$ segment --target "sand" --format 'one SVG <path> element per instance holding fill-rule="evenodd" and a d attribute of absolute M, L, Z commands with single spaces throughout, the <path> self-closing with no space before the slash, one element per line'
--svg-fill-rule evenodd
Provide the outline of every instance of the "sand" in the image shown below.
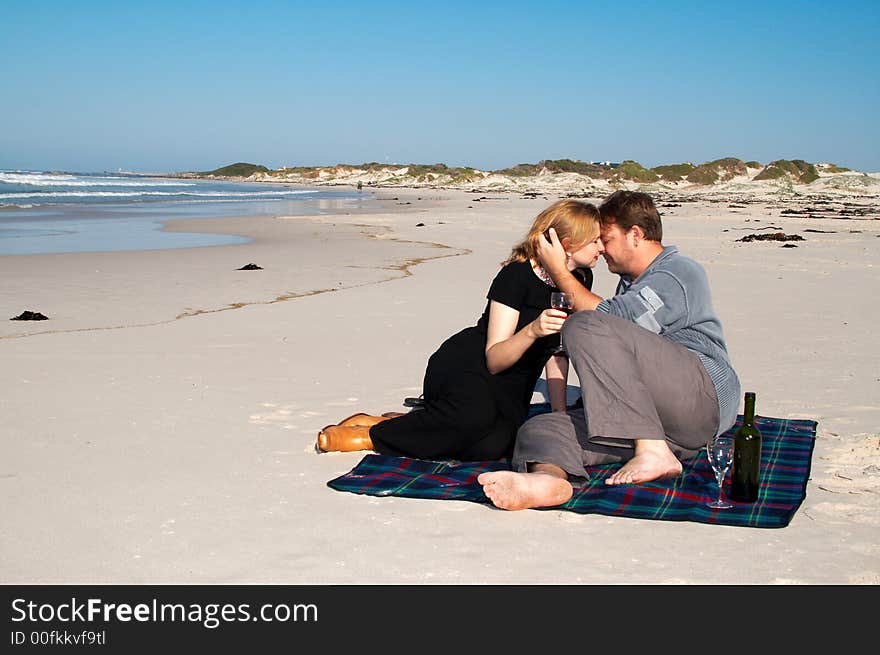
<path fill-rule="evenodd" d="M 806 499 L 787 528 L 770 530 L 606 517 L 558 511 L 506 512 L 473 503 L 359 496 L 331 490 L 325 482 L 353 468 L 362 453 L 317 454 L 312 447 L 318 429 L 356 411 L 401 411 L 403 397 L 419 394 L 426 359 L 446 336 L 478 319 L 490 279 L 536 213 L 559 196 L 396 189 L 374 191 L 381 200 L 375 211 L 313 217 L 238 218 L 171 222 L 168 229 L 244 234 L 255 239 L 249 244 L 184 250 L 0 257 L 3 286 L 0 328 L 0 493 L 0 583 L 265 583 L 298 584 L 567 583 L 876 584 L 880 581 L 880 350 L 873 335 L 880 316 L 880 221 L 782 216 L 784 205 L 758 202 L 742 207 L 702 200 L 664 210 L 665 241 L 705 264 L 731 353 L 746 390 L 756 391 L 759 415 L 818 420 L 818 434 Z M 793 249 L 776 242 L 739 243 L 735 240 L 768 225 L 806 237 Z M 611 295 L 617 279 L 599 262 L 594 290 Z M 25 310 L 41 311 L 50 321 L 5 321 Z M 264 270 L 235 271 L 251 261 Z"/>

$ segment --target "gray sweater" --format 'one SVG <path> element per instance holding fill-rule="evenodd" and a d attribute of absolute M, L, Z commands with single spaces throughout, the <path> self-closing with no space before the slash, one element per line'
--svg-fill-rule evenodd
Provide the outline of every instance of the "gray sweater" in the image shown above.
<path fill-rule="evenodd" d="M 694 260 L 679 254 L 676 246 L 667 246 L 636 280 L 621 275 L 615 296 L 601 301 L 596 310 L 622 317 L 682 345 L 699 356 L 715 387 L 718 398 L 720 419 L 718 434 L 728 430 L 736 421 L 741 393 L 740 382 L 732 366 L 726 347 L 720 322 L 713 309 L 708 279 L 702 266 Z"/>

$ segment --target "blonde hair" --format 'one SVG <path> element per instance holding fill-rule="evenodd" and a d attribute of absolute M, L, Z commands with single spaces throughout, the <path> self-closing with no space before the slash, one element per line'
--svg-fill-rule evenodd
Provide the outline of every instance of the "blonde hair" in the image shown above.
<path fill-rule="evenodd" d="M 539 240 L 544 238 L 550 227 L 554 228 L 560 241 L 568 239 L 567 249 L 576 250 L 598 237 L 600 232 L 599 211 L 593 204 L 568 199 L 558 201 L 545 209 L 537 216 L 523 241 L 514 246 L 508 258 L 502 265 L 514 262 L 523 262 L 537 258 Z"/>

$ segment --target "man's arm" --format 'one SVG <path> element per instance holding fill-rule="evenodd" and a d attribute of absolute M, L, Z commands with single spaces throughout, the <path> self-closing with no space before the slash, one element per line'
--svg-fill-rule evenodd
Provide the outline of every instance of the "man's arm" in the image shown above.
<path fill-rule="evenodd" d="M 549 228 L 550 241 L 540 238 L 538 248 L 538 256 L 542 266 L 552 278 L 557 287 L 572 298 L 575 311 L 588 310 L 594 310 L 603 299 L 584 287 L 576 277 L 567 268 L 565 251 L 558 237 L 554 228 Z"/>

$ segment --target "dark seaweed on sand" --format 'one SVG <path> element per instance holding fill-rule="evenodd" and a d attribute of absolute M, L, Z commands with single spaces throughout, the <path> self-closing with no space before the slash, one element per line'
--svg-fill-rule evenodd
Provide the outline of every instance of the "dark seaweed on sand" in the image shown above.
<path fill-rule="evenodd" d="M 805 241 L 804 237 L 797 235 L 789 235 L 782 232 L 775 232 L 777 233 L 759 234 L 749 234 L 735 241 L 741 242 L 764 241 L 780 241 L 784 242 L 793 241 Z"/>
<path fill-rule="evenodd" d="M 17 316 L 9 319 L 10 320 L 48 320 L 48 317 L 43 314 L 39 312 L 35 312 L 28 310 L 26 310 Z"/>

